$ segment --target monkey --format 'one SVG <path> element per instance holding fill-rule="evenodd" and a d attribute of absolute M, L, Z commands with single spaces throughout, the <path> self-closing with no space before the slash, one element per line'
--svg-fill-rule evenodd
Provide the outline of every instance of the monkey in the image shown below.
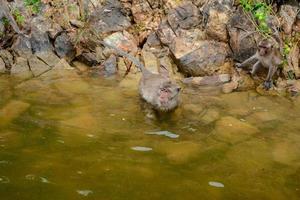
<path fill-rule="evenodd" d="M 172 80 L 166 75 L 160 74 L 155 74 L 146 69 L 144 65 L 137 59 L 131 55 L 105 42 L 99 42 L 103 45 L 116 51 L 119 55 L 127 58 L 131 61 L 141 70 L 142 76 L 139 82 L 139 93 L 140 97 L 156 111 L 160 113 L 165 113 L 170 112 L 174 110 L 178 107 L 180 101 L 179 96 L 181 89 L 179 85 Z"/>
<path fill-rule="evenodd" d="M 268 73 L 264 83 L 263 85 L 266 90 L 268 90 L 272 87 L 273 83 L 272 78 L 275 73 L 276 72 L 278 67 L 282 62 L 283 60 L 279 50 L 275 45 L 274 42 L 269 39 L 264 39 L 258 43 L 258 49 L 255 54 L 240 64 L 241 63 L 239 63 L 235 65 L 239 68 L 243 68 L 250 64 L 251 62 L 255 60 L 256 62 L 253 66 L 253 67 L 250 73 L 253 77 L 255 75 L 258 69 L 262 66 L 268 69 Z"/>
<path fill-rule="evenodd" d="M 10 12 L 10 10 L 8 6 L 7 1 L 3 0 L 0 0 L 0 19 L 5 18 L 3 17 L 7 18 L 9 23 L 12 27 L 15 32 L 22 35 L 23 34 L 17 24 L 14 18 Z"/>

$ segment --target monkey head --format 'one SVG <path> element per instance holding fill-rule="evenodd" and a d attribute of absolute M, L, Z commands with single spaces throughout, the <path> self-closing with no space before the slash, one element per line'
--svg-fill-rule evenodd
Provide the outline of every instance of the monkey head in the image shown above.
<path fill-rule="evenodd" d="M 260 56 L 266 56 L 270 54 L 273 50 L 274 45 L 273 45 L 272 41 L 268 40 L 270 39 L 265 39 L 261 41 L 260 41 L 258 45 L 258 52 Z"/>
<path fill-rule="evenodd" d="M 156 105 L 157 110 L 165 112 L 172 110 L 178 106 L 179 102 L 179 93 L 181 89 L 178 84 L 171 82 L 173 81 L 166 81 L 161 84 L 157 92 L 157 96 L 158 96 L 157 100 Z"/>

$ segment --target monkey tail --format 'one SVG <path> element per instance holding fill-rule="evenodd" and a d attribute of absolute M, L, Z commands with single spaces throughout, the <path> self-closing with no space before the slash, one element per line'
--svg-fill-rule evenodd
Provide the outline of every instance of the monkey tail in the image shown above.
<path fill-rule="evenodd" d="M 137 67 L 141 70 L 143 74 L 147 73 L 149 72 L 141 62 L 136 58 L 130 54 L 120 49 L 115 47 L 116 46 L 111 45 L 106 42 L 102 41 L 100 41 L 100 43 L 108 48 L 115 50 L 117 54 L 123 57 L 127 58 Z"/>

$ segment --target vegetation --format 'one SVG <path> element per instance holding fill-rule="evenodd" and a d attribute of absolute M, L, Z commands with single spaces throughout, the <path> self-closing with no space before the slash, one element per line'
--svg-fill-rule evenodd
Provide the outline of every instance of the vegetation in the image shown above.
<path fill-rule="evenodd" d="M 257 29 L 261 34 L 266 36 L 270 35 L 272 31 L 268 25 L 267 20 L 270 15 L 272 11 L 272 7 L 267 2 L 260 0 L 240 0 L 240 2 L 244 10 L 245 11 L 249 13 L 250 13 L 250 17 Z"/>
<path fill-rule="evenodd" d="M 33 14 L 36 14 L 40 12 L 41 4 L 41 0 L 24 0 L 24 2 L 27 8 L 29 8 Z"/>
<path fill-rule="evenodd" d="M 25 20 L 25 18 L 21 13 L 19 9 L 14 9 L 12 13 L 15 19 L 18 24 L 18 25 L 22 26 L 24 24 Z"/>

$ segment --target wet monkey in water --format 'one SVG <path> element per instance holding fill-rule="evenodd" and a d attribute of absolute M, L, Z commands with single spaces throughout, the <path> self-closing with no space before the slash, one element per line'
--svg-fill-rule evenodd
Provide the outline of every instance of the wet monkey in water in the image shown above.
<path fill-rule="evenodd" d="M 275 45 L 275 42 L 270 39 L 263 39 L 263 40 L 259 42 L 257 51 L 256 52 L 253 56 L 249 58 L 242 63 L 240 64 L 236 64 L 238 68 L 243 68 L 247 66 L 254 61 L 256 61 L 256 62 L 253 66 L 251 73 L 252 76 L 256 74 L 257 70 L 261 67 L 264 67 L 268 69 L 268 73 L 264 83 L 264 88 L 268 90 L 272 87 L 272 78 L 276 71 L 277 71 L 278 67 L 282 62 L 282 57 L 279 50 Z"/>
<path fill-rule="evenodd" d="M 137 59 L 131 55 L 105 42 L 101 42 L 101 44 L 116 51 L 118 55 L 125 57 L 135 64 L 142 72 L 142 77 L 139 83 L 139 93 L 140 97 L 156 111 L 161 112 L 168 112 L 174 110 L 179 104 L 179 94 L 181 89 L 179 85 L 177 84 L 167 76 L 160 74 L 155 74 L 146 69 L 144 65 Z"/>

